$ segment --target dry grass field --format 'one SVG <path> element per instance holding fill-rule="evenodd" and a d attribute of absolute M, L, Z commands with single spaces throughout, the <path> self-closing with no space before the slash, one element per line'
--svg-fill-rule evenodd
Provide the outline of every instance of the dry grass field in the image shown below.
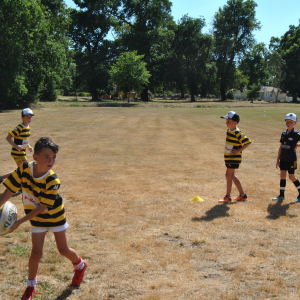
<path fill-rule="evenodd" d="M 279 170 L 274 169 L 281 131 L 285 130 L 284 116 L 290 112 L 299 113 L 299 106 L 294 104 L 254 104 L 237 102 L 197 107 L 181 107 L 146 105 L 142 107 L 51 107 L 34 109 L 35 116 L 31 124 L 31 146 L 40 136 L 50 136 L 61 146 L 54 169 L 61 181 L 60 193 L 64 199 L 69 226 L 68 233 L 69 243 L 89 264 L 84 281 L 78 289 L 70 285 L 73 274 L 71 263 L 57 252 L 53 235 L 47 234 L 44 252 L 39 268 L 37 290 L 44 295 L 35 295 L 33 299 L 60 300 L 64 299 L 75 300 L 134 299 L 141 300 L 180 299 L 203 299 L 208 300 L 231 299 L 300 299 L 300 244 L 299 239 L 300 204 L 294 204 L 297 193 L 293 184 L 287 181 L 286 199 L 281 204 L 270 200 L 279 194 Z M 15 232 L 0 238 L 0 300 L 20 299 L 26 285 L 25 281 L 31 246 L 29 224 L 24 224 Z M 224 195 L 226 186 L 223 156 L 226 130 L 225 120 L 219 119 L 230 110 L 236 110 L 241 116 L 239 127 L 252 141 L 252 145 L 244 151 L 242 164 L 237 173 L 251 201 L 241 203 L 219 204 L 218 200 Z M 10 146 L 5 140 L 8 131 L 21 122 L 20 111 L 1 112 L 1 175 L 15 168 L 14 162 L 10 156 Z M 21 196 L 12 198 L 18 209 L 19 217 L 23 216 Z M 199 195 L 205 202 L 194 203 L 189 200 Z M 232 196 L 238 196 L 234 186 Z M 5 190 L 1 184 L 0 194 Z"/>

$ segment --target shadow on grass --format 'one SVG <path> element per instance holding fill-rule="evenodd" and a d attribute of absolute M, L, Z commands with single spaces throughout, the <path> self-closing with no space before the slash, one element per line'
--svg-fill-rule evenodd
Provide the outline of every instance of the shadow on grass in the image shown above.
<path fill-rule="evenodd" d="M 206 212 L 204 216 L 200 217 L 196 217 L 192 218 L 192 221 L 196 222 L 205 221 L 211 221 L 217 218 L 225 217 L 229 217 L 230 215 L 228 214 L 229 208 L 230 210 L 229 205 L 235 204 L 233 203 L 225 203 L 223 204 L 216 205 Z"/>
<path fill-rule="evenodd" d="M 283 216 L 286 216 L 292 218 L 298 216 L 296 215 L 286 214 L 291 204 L 292 205 L 296 203 L 289 203 L 282 205 L 283 201 L 284 200 L 279 200 L 274 204 L 269 204 L 267 210 L 268 214 L 269 214 L 266 218 L 270 219 L 275 220 Z"/>
<path fill-rule="evenodd" d="M 68 299 L 69 296 L 71 296 L 74 290 L 79 289 L 79 287 L 78 286 L 74 286 L 70 284 L 57 298 L 54 299 L 57 300 L 63 300 Z"/>
<path fill-rule="evenodd" d="M 72 97 L 68 98 L 66 95 L 66 98 L 58 98 L 57 101 L 60 102 L 71 102 L 86 103 L 91 101 L 90 99 L 82 98 L 78 98 L 76 99 L 75 97 L 71 98 Z"/>
<path fill-rule="evenodd" d="M 97 105 L 97 107 L 133 107 L 137 106 L 137 104 L 133 102 L 134 103 L 107 103 L 99 102 Z"/>

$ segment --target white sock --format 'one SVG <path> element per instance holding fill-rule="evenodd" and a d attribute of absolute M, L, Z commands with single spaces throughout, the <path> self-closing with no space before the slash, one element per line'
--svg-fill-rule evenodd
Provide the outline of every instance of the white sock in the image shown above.
<path fill-rule="evenodd" d="M 37 275 L 33 280 L 29 280 L 28 277 L 26 280 L 27 286 L 32 287 L 33 287 L 35 291 L 35 287 L 37 282 Z"/>
<path fill-rule="evenodd" d="M 82 259 L 80 258 L 82 257 L 79 257 L 79 261 L 75 264 L 73 264 L 73 265 L 76 270 L 80 270 L 84 269 L 85 265 Z"/>

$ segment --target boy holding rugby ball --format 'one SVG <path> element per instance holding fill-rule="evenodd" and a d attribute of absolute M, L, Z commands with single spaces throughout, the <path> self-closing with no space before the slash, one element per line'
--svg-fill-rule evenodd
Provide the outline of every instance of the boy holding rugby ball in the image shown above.
<path fill-rule="evenodd" d="M 27 287 L 21 300 L 31 300 L 35 293 L 35 287 L 37 280 L 37 273 L 39 262 L 42 256 L 45 237 L 47 232 L 53 232 L 59 252 L 73 263 L 75 273 L 71 283 L 77 287 L 82 281 L 87 265 L 86 261 L 82 260 L 75 250 L 68 246 L 67 239 L 66 230 L 69 226 L 66 220 L 65 211 L 62 197 L 57 193 L 60 186 L 60 181 L 57 176 L 52 170 L 55 163 L 56 157 L 59 147 L 51 139 L 43 137 L 38 140 L 34 147 L 33 162 L 25 162 L 18 167 L 2 184 L 7 188 L 0 199 L 0 208 L 22 185 L 23 203 L 24 210 L 26 215 L 15 223 L 11 229 L 11 233 L 15 230 L 23 223 L 29 220 L 31 224 L 32 242 L 32 250 L 29 262 L 29 272 L 27 280 Z"/>

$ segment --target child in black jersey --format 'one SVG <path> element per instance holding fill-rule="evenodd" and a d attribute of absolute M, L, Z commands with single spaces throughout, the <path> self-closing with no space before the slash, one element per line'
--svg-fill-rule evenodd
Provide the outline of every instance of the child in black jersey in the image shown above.
<path fill-rule="evenodd" d="M 298 196 L 295 202 L 300 202 L 300 183 L 298 179 L 294 175 L 297 168 L 297 163 L 296 148 L 300 146 L 296 144 L 300 141 L 300 133 L 294 128 L 297 123 L 297 116 L 293 113 L 288 113 L 285 118 L 287 130 L 283 132 L 281 136 L 280 143 L 281 143 L 279 148 L 278 153 L 276 164 L 276 169 L 280 168 L 280 195 L 272 199 L 274 201 L 281 200 L 285 200 L 284 196 L 286 184 L 286 171 L 289 175 L 289 178 L 294 184 L 298 191 Z"/>

